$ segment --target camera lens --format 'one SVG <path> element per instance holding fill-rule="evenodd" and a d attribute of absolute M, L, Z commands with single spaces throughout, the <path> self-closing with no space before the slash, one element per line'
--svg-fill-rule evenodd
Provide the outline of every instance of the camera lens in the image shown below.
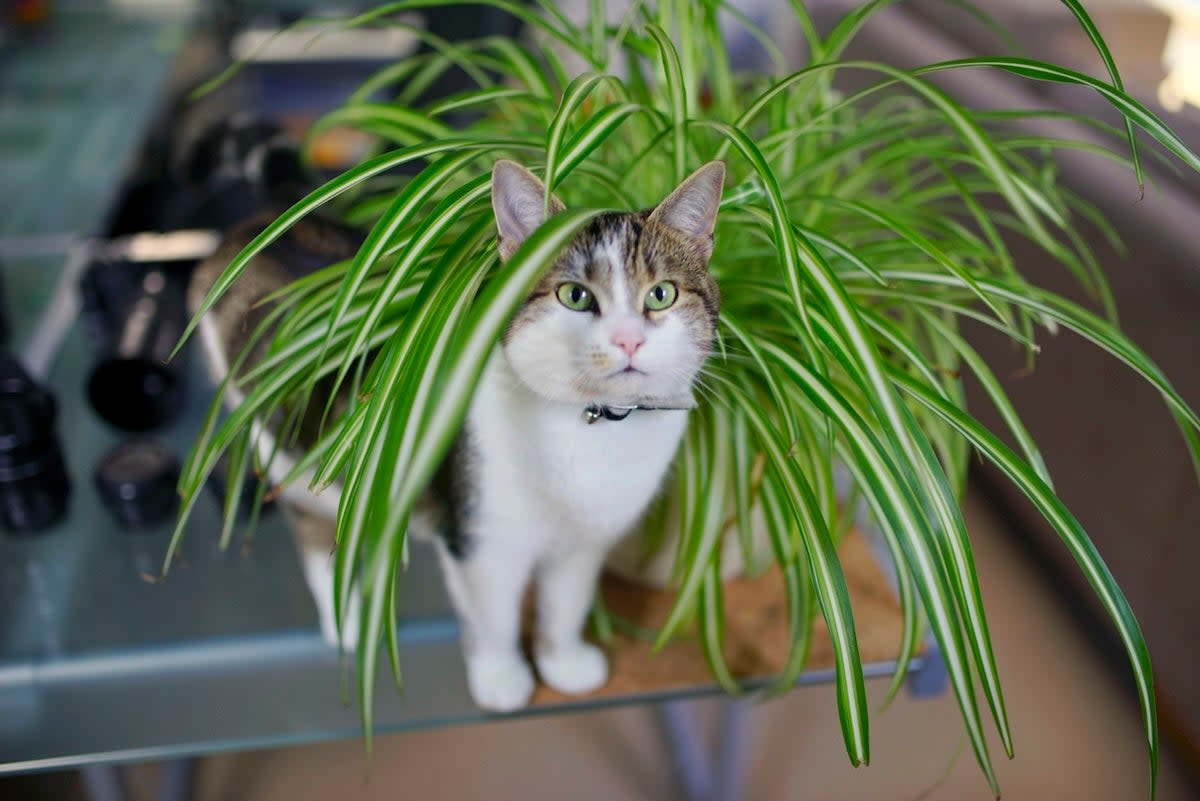
<path fill-rule="evenodd" d="M 55 428 L 57 408 L 53 396 L 37 385 L 13 357 L 0 358 L 0 525 L 13 532 L 23 533 L 41 530 L 58 521 L 65 514 L 70 488 Z"/>

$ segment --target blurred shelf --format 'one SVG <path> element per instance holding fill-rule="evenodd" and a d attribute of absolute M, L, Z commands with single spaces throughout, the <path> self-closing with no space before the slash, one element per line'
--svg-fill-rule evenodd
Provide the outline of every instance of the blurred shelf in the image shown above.
<path fill-rule="evenodd" d="M 112 194 L 131 167 L 150 116 L 160 100 L 169 69 L 182 45 L 194 2 L 174 2 L 151 13 L 99 3 L 56 4 L 46 25 L 0 46 L 0 183 L 10 201 L 0 219 L 0 239 L 65 233 L 96 234 L 113 200 Z"/>

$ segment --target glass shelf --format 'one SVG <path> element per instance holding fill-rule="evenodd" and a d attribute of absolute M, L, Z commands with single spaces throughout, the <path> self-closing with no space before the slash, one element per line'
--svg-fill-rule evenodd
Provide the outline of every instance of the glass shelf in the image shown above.
<path fill-rule="evenodd" d="M 72 485 L 69 513 L 56 527 L 32 537 L 0 536 L 0 774 L 300 743 L 361 734 L 350 673 L 319 635 L 315 611 L 281 514 L 267 517 L 252 541 L 237 540 L 226 553 L 217 548 L 218 506 L 215 494 L 201 498 L 170 576 L 157 578 L 171 529 L 167 524 L 135 532 L 116 524 L 102 506 L 91 479 L 98 457 L 124 437 L 89 410 L 83 389 L 95 354 L 78 325 L 63 344 L 47 381 L 59 400 L 59 433 Z M 89 235 L 99 231 L 161 94 L 165 78 L 185 33 L 186 13 L 138 17 L 68 10 L 37 45 L 17 44 L 0 53 L 7 69 L 0 71 L 0 179 L 17 202 L 0 220 L 0 243 L 57 233 Z M 455 625 L 432 554 L 418 542 L 398 597 L 405 691 L 397 692 L 382 665 L 375 709 L 376 729 L 385 732 L 486 719 L 469 699 Z M 52 294 L 66 253 L 5 257 L 4 273 L 17 353 Z M 538 714 L 717 692 L 712 682 L 699 678 L 664 687 L 621 685 L 605 697 L 572 701 L 546 700 L 521 714 Z M 209 392 L 197 359 L 191 359 L 189 399 L 179 421 L 157 433 L 182 459 L 204 413 Z M 874 636 L 887 643 L 868 667 L 869 676 L 891 673 L 890 649 L 899 641 L 898 612 L 891 610 Z M 819 666 L 802 677 L 802 684 L 831 681 L 832 671 Z M 874 582 L 887 588 L 876 565 Z"/>
<path fill-rule="evenodd" d="M 138 532 L 122 529 L 104 510 L 89 478 L 98 455 L 120 439 L 87 408 L 82 387 L 91 355 L 82 332 L 76 328 L 65 343 L 50 381 L 61 403 L 60 433 L 73 483 L 69 516 L 52 530 L 30 538 L 0 537 L 0 774 L 113 761 L 133 761 L 317 741 L 361 734 L 349 673 L 319 635 L 316 614 L 281 514 L 268 516 L 251 542 L 236 541 L 226 553 L 217 549 L 218 503 L 215 494 L 201 497 L 177 561 L 166 580 L 156 579 L 171 530 L 165 525 Z M 383 732 L 485 720 L 468 696 L 456 629 L 431 551 L 415 542 L 410 568 L 399 584 L 400 634 L 405 691 L 398 694 L 382 661 L 375 711 L 377 730 Z M 555 700 L 525 711 L 534 714 L 716 692 L 716 687 L 697 675 L 682 686 L 622 685 L 615 695 L 567 702 Z M 181 455 L 201 420 L 207 392 L 191 392 L 183 419 L 161 435 Z M 899 614 L 894 606 L 859 626 L 863 641 L 872 626 L 885 654 L 899 639 Z M 832 673 L 822 665 L 804 675 L 802 683 L 830 682 Z M 868 675 L 891 674 L 892 662 L 883 657 L 869 664 Z M 882 572 L 872 563 L 873 583 L 887 589 Z M 192 387 L 204 387 L 204 378 L 196 368 Z"/>

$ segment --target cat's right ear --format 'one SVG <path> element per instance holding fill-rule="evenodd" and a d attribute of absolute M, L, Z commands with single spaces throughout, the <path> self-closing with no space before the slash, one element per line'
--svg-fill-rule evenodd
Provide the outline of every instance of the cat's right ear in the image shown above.
<path fill-rule="evenodd" d="M 507 260 L 534 230 L 545 221 L 544 204 L 545 188 L 543 183 L 528 169 L 510 160 L 501 160 L 494 165 L 492 173 L 492 203 L 498 231 L 498 249 L 502 260 Z M 564 210 L 563 204 L 553 195 L 550 200 L 550 215 Z"/>
<path fill-rule="evenodd" d="M 663 225 L 673 230 L 695 246 L 706 262 L 711 257 L 713 246 L 713 233 L 721 200 L 725 176 L 725 164 L 720 161 L 712 161 L 699 168 L 687 178 L 664 200 L 656 207 L 649 217 L 650 222 Z"/>

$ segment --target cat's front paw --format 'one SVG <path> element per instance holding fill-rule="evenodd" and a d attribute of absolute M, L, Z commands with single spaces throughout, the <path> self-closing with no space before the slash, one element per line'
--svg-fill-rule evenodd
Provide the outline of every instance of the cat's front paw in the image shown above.
<path fill-rule="evenodd" d="M 535 682 L 532 672 L 524 660 L 517 654 L 489 654 L 468 657 L 466 663 L 469 689 L 474 702 L 483 709 L 496 712 L 508 712 L 524 707 L 531 697 Z"/>
<path fill-rule="evenodd" d="M 545 647 L 537 649 L 536 662 L 540 676 L 547 685 L 563 693 L 575 695 L 588 693 L 600 687 L 607 681 L 608 675 L 607 659 L 602 650 L 590 644 L 581 641 L 573 644 L 555 648 Z"/>

